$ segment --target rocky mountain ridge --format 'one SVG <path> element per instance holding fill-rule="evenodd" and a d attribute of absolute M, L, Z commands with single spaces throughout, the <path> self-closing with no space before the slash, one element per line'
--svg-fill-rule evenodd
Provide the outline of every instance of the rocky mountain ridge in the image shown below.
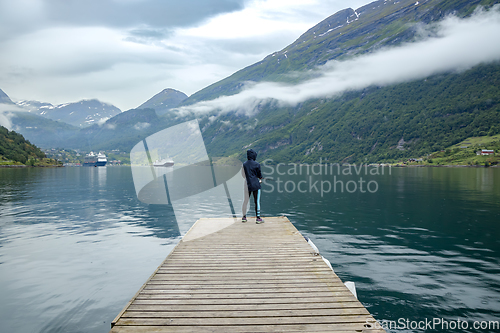
<path fill-rule="evenodd" d="M 96 99 L 91 99 L 89 100 L 82 100 L 77 102 L 54 105 L 47 103 L 35 101 L 22 101 L 15 103 L 20 107 L 25 109 L 32 113 L 55 121 L 64 122 L 71 125 L 79 127 L 86 127 L 96 123 L 102 123 L 108 119 L 121 113 L 122 111 L 116 107 L 110 104 L 102 102 Z"/>
<path fill-rule="evenodd" d="M 154 96 L 144 103 L 140 105 L 137 109 L 147 109 L 145 108 L 155 109 L 158 115 L 164 114 L 169 110 L 176 107 L 188 97 L 186 94 L 175 89 L 167 88 L 162 91 Z"/>

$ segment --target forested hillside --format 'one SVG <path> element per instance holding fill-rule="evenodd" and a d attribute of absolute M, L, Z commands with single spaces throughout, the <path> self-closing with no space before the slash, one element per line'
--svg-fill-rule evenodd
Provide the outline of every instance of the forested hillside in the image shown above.
<path fill-rule="evenodd" d="M 422 79 L 387 85 L 372 85 L 367 88 L 343 92 L 339 97 L 309 99 L 295 106 L 284 106 L 276 100 L 262 100 L 251 117 L 242 116 L 240 112 L 221 113 L 215 121 L 216 111 L 201 121 L 207 148 L 212 155 L 242 155 L 247 146 L 261 151 L 261 158 L 271 158 L 278 162 L 317 162 L 320 157 L 335 162 L 395 162 L 401 159 L 416 158 L 441 150 L 472 136 L 500 134 L 500 62 L 481 64 L 467 70 L 450 71 L 432 75 Z M 183 102 L 187 104 L 224 95 L 234 95 L 241 91 L 247 81 L 278 81 L 294 83 L 316 75 L 311 69 L 332 59 L 343 60 L 374 52 L 381 48 L 412 42 L 419 37 L 419 28 L 448 16 L 467 17 L 480 5 L 487 9 L 499 1 L 465 1 L 431 0 L 418 2 L 406 1 L 377 1 L 356 10 L 348 9 L 338 12 L 304 33 L 297 41 L 280 51 L 270 55 L 260 62 L 241 70 L 233 75 L 202 90 Z"/>
<path fill-rule="evenodd" d="M 261 152 L 261 158 L 269 157 L 278 161 L 301 162 L 317 162 L 321 156 L 335 162 L 369 162 L 396 161 L 403 158 L 418 157 L 443 149 L 472 136 L 492 135 L 500 133 L 500 63 L 478 66 L 462 73 L 452 73 L 436 75 L 423 80 L 383 87 L 372 87 L 359 91 L 347 93 L 338 98 L 308 101 L 296 107 L 281 108 L 272 103 L 266 104 L 254 119 L 248 119 L 240 126 L 241 118 L 234 114 L 222 116 L 214 125 L 207 120 L 202 122 L 208 150 L 217 157 L 243 151 L 244 147 L 249 145 Z M 246 131 L 240 130 L 241 126 L 246 126 Z"/>
<path fill-rule="evenodd" d="M 211 85 L 190 96 L 182 104 L 187 105 L 202 101 L 216 98 L 222 95 L 232 95 L 240 92 L 248 81 L 257 82 L 267 81 L 284 82 L 296 82 L 302 78 L 287 74 L 310 70 L 332 60 L 344 60 L 358 55 L 370 53 L 385 47 L 389 47 L 416 40 L 419 35 L 422 24 L 429 24 L 440 20 L 449 15 L 464 17 L 471 14 L 478 6 L 489 8 L 500 0 L 378 0 L 355 10 L 350 8 L 335 13 L 310 29 L 302 35 L 293 43 L 283 49 L 268 56 L 261 61 L 247 67 L 222 80 Z"/>
<path fill-rule="evenodd" d="M 0 164 L 15 164 L 15 162 L 22 164 L 34 165 L 47 164 L 55 164 L 55 161 L 47 161 L 45 158 L 45 154 L 38 148 L 30 143 L 29 141 L 25 140 L 23 136 L 0 125 Z"/>
<path fill-rule="evenodd" d="M 49 119 L 36 114 L 34 114 L 27 112 L 11 112 L 11 117 L 10 117 L 14 130 L 20 133 L 31 142 L 42 148 L 48 148 L 69 147 L 78 139 L 73 139 L 77 134 L 80 129 L 78 127 L 62 122 Z"/>

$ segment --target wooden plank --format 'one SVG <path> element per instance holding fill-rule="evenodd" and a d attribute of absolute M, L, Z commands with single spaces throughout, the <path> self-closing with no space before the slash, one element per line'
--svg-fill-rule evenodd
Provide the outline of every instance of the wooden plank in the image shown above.
<path fill-rule="evenodd" d="M 275 324 L 279 322 L 284 322 L 290 324 L 325 324 L 348 323 L 365 323 L 372 317 L 368 315 L 344 315 L 342 316 L 321 316 L 285 317 L 261 317 L 239 318 L 167 318 L 120 318 L 116 325 L 149 326 L 188 326 L 211 325 L 266 325 Z"/>
<path fill-rule="evenodd" d="M 366 322 L 374 322 L 373 318 L 360 302 L 355 298 L 338 277 L 312 249 L 300 234 L 286 218 L 266 218 L 266 223 L 262 225 L 205 219 L 198 221 L 115 319 L 112 324 L 111 333 L 146 332 L 307 332 L 362 332 L 369 329 L 371 333 L 380 332 L 384 330 L 374 330 Z M 211 223 L 226 227 L 209 233 Z"/>
<path fill-rule="evenodd" d="M 317 292 L 303 293 L 299 292 L 285 293 L 240 293 L 228 294 L 223 292 L 221 293 L 178 293 L 176 294 L 155 292 L 157 293 L 147 293 L 143 292 L 135 298 L 138 299 L 201 299 L 199 300 L 208 299 L 216 299 L 220 300 L 233 299 L 257 299 L 286 298 L 295 297 L 299 298 L 314 297 L 332 297 L 336 296 L 349 297 L 353 295 L 348 291 L 327 292 L 329 291 L 321 292 Z"/>
<path fill-rule="evenodd" d="M 364 308 L 357 302 L 354 301 L 350 302 L 333 302 L 325 303 L 315 302 L 293 303 L 271 304 L 256 303 L 252 304 L 223 304 L 219 305 L 215 304 L 208 305 L 192 304 L 172 304 L 168 305 L 160 304 L 143 304 L 133 303 L 128 309 L 128 311 L 196 311 L 238 311 L 261 310 L 303 310 L 326 309 L 335 309 Z"/>
<path fill-rule="evenodd" d="M 286 281 L 273 281 L 269 282 L 267 281 L 263 282 L 257 281 L 253 283 L 217 282 L 198 283 L 191 281 L 185 281 L 184 283 L 180 283 L 167 280 L 150 280 L 148 284 L 150 286 L 160 285 L 167 286 L 170 290 L 179 289 L 204 289 L 209 290 L 213 288 L 228 289 L 236 288 L 243 289 L 257 289 L 280 288 L 285 288 L 290 287 L 299 289 L 302 288 L 311 288 L 311 281 L 306 279 L 307 280 L 299 280 L 284 282 Z M 316 284 L 314 287 L 334 287 L 338 286 L 338 283 L 328 281 Z"/>
<path fill-rule="evenodd" d="M 327 316 L 360 315 L 369 315 L 369 312 L 364 308 L 350 308 L 346 309 L 342 308 L 336 308 L 332 309 L 318 309 L 312 310 L 308 309 L 292 310 L 281 310 L 275 309 L 271 312 L 267 309 L 259 309 L 239 311 L 184 311 L 126 311 L 122 316 L 122 318 L 222 318 L 275 317 L 304 317 Z"/>
<path fill-rule="evenodd" d="M 235 275 L 231 276 L 231 280 L 226 280 L 224 276 L 220 275 L 216 276 L 204 275 L 191 275 L 188 279 L 182 277 L 186 275 L 178 274 L 156 274 L 162 276 L 157 276 L 155 280 L 158 281 L 176 281 L 180 283 L 197 281 L 205 283 L 207 282 L 216 283 L 224 283 L 225 281 L 233 283 L 240 283 L 242 282 L 257 283 L 262 280 L 262 283 L 293 282 L 294 280 L 293 276 L 287 275 L 277 275 L 279 274 L 271 275 L 260 274 L 250 275 Z M 306 275 L 302 274 L 297 276 L 298 279 L 303 280 L 308 280 L 312 283 L 321 283 L 330 277 L 330 275 Z"/>
<path fill-rule="evenodd" d="M 189 264 L 172 262 L 161 266 L 161 269 L 177 270 L 188 269 L 231 269 L 246 270 L 262 268 L 275 267 L 284 268 L 282 269 L 290 268 L 313 267 L 323 267 L 322 262 L 314 261 L 298 260 L 290 261 L 292 260 L 284 261 L 270 261 L 260 260 L 258 261 L 249 262 L 233 261 L 220 261 L 212 263 L 208 262 L 190 263 Z"/>
<path fill-rule="evenodd" d="M 319 272 L 317 273 L 327 272 L 330 276 L 331 270 L 327 267 L 308 267 L 286 268 L 267 267 L 244 269 L 234 269 L 221 267 L 217 269 L 161 269 L 157 272 L 160 274 L 180 274 L 188 276 L 193 275 L 199 275 L 206 274 L 215 275 L 230 276 L 234 275 L 257 274 L 288 274 L 292 273 L 303 274 Z"/>
<path fill-rule="evenodd" d="M 158 267 L 163 270 L 172 269 L 186 269 L 229 268 L 242 268 L 251 269 L 261 267 L 269 267 L 298 268 L 302 266 L 321 266 L 324 262 L 323 260 L 319 261 L 307 261 L 298 259 L 296 260 L 282 259 L 265 261 L 265 259 L 259 260 L 252 259 L 252 261 L 248 260 L 237 260 L 225 259 L 225 261 L 210 262 L 209 260 L 202 260 L 198 261 L 185 258 L 183 261 L 176 261 L 174 260 L 170 261 L 168 265 Z M 185 264 L 187 260 L 189 260 L 189 264 Z"/>
<path fill-rule="evenodd" d="M 197 263 L 201 264 L 205 263 L 209 264 L 212 260 L 223 261 L 228 264 L 243 263 L 251 261 L 269 262 L 284 263 L 288 262 L 288 264 L 302 259 L 306 259 L 308 257 L 304 257 L 304 252 L 299 252 L 286 254 L 278 252 L 272 252 L 268 251 L 266 252 L 253 254 L 246 252 L 239 254 L 237 252 L 225 253 L 218 253 L 214 252 L 212 256 L 192 254 L 191 253 L 180 256 L 175 255 L 172 259 L 173 261 L 177 260 L 181 260 L 180 264 L 186 263 L 188 265 L 192 263 L 193 265 Z M 320 258 L 319 256 L 314 258 Z"/>
<path fill-rule="evenodd" d="M 225 304 L 229 305 L 240 304 L 290 304 L 294 303 L 298 304 L 313 303 L 344 302 L 357 302 L 353 296 L 339 296 L 317 297 L 310 297 L 306 298 L 302 297 L 287 297 L 268 299 L 257 298 L 241 299 L 179 299 L 135 299 L 133 304 L 137 304 L 152 305 L 152 304 L 165 305 L 183 304 L 190 305 L 196 304 L 203 305 L 220 305 Z"/>
<path fill-rule="evenodd" d="M 165 289 L 165 285 L 156 285 L 148 284 L 143 290 L 143 294 L 152 293 L 170 294 L 175 293 L 194 293 L 209 294 L 213 293 L 218 294 L 222 293 L 227 294 L 239 294 L 243 292 L 246 294 L 250 293 L 254 294 L 267 293 L 304 293 L 306 294 L 316 292 L 321 292 L 340 291 L 345 292 L 344 288 L 340 286 L 324 287 L 325 286 L 317 287 L 312 286 L 299 288 L 294 286 L 292 287 L 258 288 L 248 288 L 244 289 L 240 288 L 225 288 L 221 287 L 215 288 L 171 288 Z"/>
<path fill-rule="evenodd" d="M 261 333 L 278 332 L 282 333 L 311 332 L 353 333 L 355 332 L 370 333 L 385 333 L 384 330 L 366 328 L 363 324 L 355 323 L 357 324 L 339 324 L 335 325 L 329 324 L 310 324 L 292 325 L 288 324 L 274 325 L 260 325 L 232 326 L 228 325 L 222 326 L 190 326 L 192 327 L 180 326 L 117 326 L 110 331 L 110 333 L 163 333 L 167 332 L 184 333 Z"/>
<path fill-rule="evenodd" d="M 220 277 L 212 277 L 208 276 L 204 277 L 192 278 L 188 280 L 182 279 L 182 275 L 178 275 L 174 278 L 173 276 L 164 277 L 158 277 L 153 280 L 155 283 L 168 285 L 175 284 L 191 284 L 203 286 L 206 285 L 220 285 L 227 281 Z M 256 284 L 261 283 L 262 285 L 273 284 L 293 283 L 298 280 L 291 278 L 287 278 L 284 276 L 271 276 L 264 278 L 239 276 L 233 278 L 228 284 L 236 285 L 247 284 Z M 327 282 L 328 275 L 324 277 L 310 276 L 299 276 L 298 279 L 303 282 L 301 283 L 320 284 Z"/>
<path fill-rule="evenodd" d="M 297 276 L 301 278 L 304 277 L 314 277 L 312 276 L 322 277 L 320 276 L 327 277 L 333 275 L 333 271 L 325 269 L 321 271 L 315 271 L 303 272 L 299 274 L 293 275 L 288 272 L 262 272 L 258 271 L 254 272 L 217 272 L 205 274 L 199 273 L 198 272 L 186 273 L 169 272 L 169 271 L 158 272 L 157 275 L 160 275 L 166 278 L 173 277 L 186 276 L 186 279 L 209 278 L 212 280 L 217 279 L 229 281 L 231 279 L 243 279 L 247 278 L 252 279 L 263 279 L 268 277 L 268 279 L 279 278 L 284 278 L 289 280 L 293 280 Z"/>
<path fill-rule="evenodd" d="M 177 267 L 218 267 L 222 265 L 230 267 L 251 267 L 265 265 L 284 266 L 288 266 L 292 264 L 296 266 L 311 263 L 309 262 L 317 262 L 315 258 L 313 261 L 309 258 L 294 257 L 293 261 L 289 259 L 288 260 L 280 259 L 267 260 L 266 258 L 258 259 L 253 259 L 255 258 L 245 260 L 239 259 L 233 261 L 227 260 L 215 260 L 207 259 L 201 260 L 191 259 L 187 264 L 185 258 L 181 260 L 172 258 L 167 264 L 161 266 L 162 268 Z"/>

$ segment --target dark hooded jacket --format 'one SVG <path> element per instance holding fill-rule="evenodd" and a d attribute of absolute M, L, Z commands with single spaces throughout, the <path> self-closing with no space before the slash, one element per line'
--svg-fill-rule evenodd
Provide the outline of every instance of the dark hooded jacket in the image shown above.
<path fill-rule="evenodd" d="M 250 149 L 247 152 L 247 161 L 243 163 L 243 167 L 248 188 L 248 191 L 256 191 L 261 189 L 261 185 L 258 179 L 262 179 L 261 168 L 260 163 L 256 162 L 257 154 L 254 150 Z"/>

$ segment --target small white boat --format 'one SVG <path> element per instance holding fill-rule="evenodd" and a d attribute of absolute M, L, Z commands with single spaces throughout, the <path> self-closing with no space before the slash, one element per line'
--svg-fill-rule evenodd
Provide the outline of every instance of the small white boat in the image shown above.
<path fill-rule="evenodd" d="M 160 159 L 156 160 L 153 164 L 154 167 L 170 167 L 174 165 L 174 161 L 170 157 L 164 158 L 166 159 L 161 159 L 161 156 Z"/>

